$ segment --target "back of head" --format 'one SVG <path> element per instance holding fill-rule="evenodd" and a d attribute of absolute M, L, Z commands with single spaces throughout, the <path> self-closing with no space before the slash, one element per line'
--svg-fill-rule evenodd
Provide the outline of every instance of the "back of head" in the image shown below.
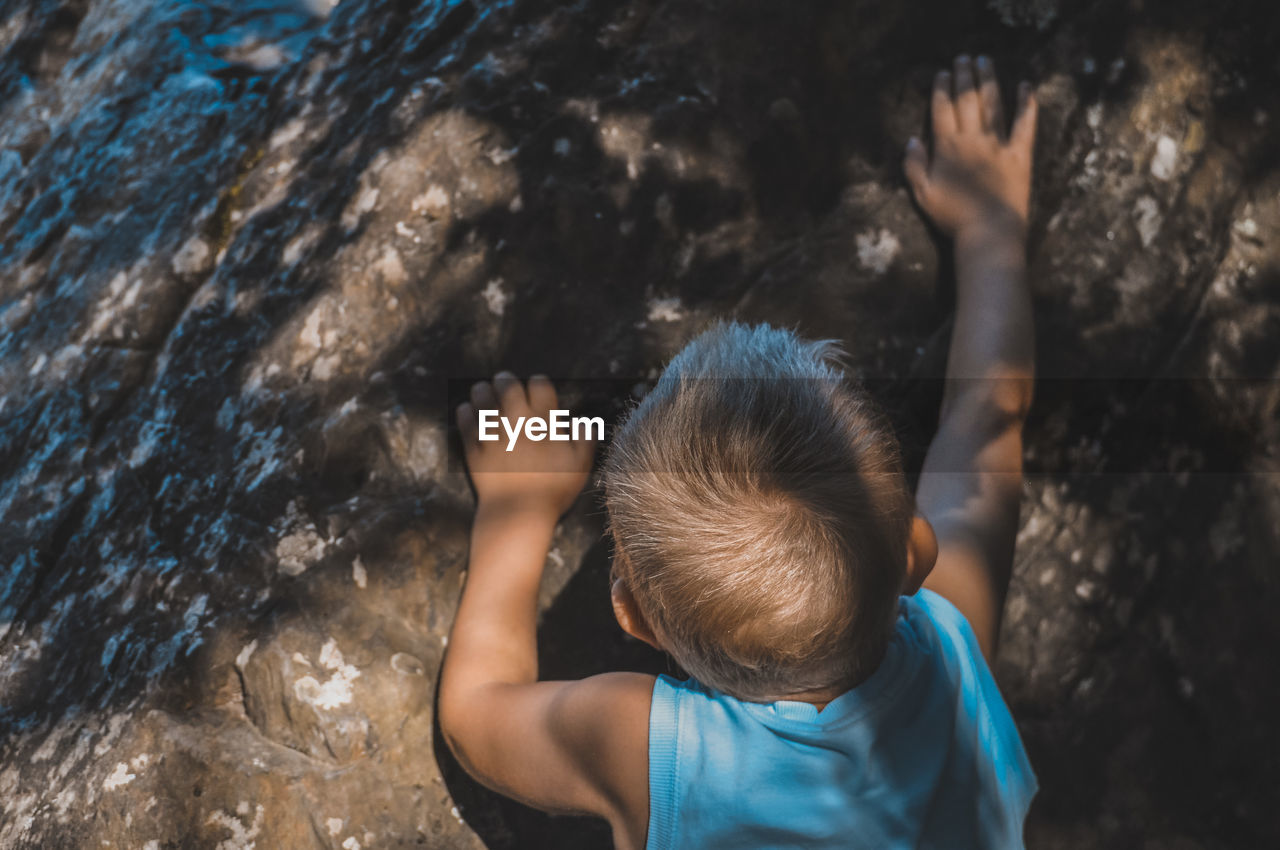
<path fill-rule="evenodd" d="M 867 397 L 844 380 L 833 343 L 803 341 L 790 332 L 769 327 L 721 323 L 694 339 L 671 361 L 654 390 L 635 409 L 613 440 L 604 469 L 606 499 L 617 552 L 615 568 L 664 646 L 687 671 L 703 683 L 743 699 L 775 699 L 794 693 L 855 684 L 873 670 L 887 646 L 905 573 L 906 544 L 912 513 L 895 441 Z"/>

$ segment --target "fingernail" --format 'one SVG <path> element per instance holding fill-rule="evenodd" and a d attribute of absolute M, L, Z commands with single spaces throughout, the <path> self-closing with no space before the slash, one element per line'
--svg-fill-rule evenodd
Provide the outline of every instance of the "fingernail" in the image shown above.
<path fill-rule="evenodd" d="M 912 150 L 919 148 L 921 145 L 920 139 L 913 135 L 907 141 L 907 149 Z"/>
<path fill-rule="evenodd" d="M 990 61 L 986 55 L 979 55 L 976 60 L 977 68 L 984 70 L 988 68 Z"/>
<path fill-rule="evenodd" d="M 956 63 L 962 65 L 967 65 L 970 61 L 970 57 L 966 54 L 960 54 L 956 59 Z"/>

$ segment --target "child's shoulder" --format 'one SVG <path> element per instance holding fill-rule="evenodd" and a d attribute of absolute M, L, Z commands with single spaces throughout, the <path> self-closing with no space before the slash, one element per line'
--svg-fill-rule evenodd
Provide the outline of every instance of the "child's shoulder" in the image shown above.
<path fill-rule="evenodd" d="M 967 618 L 956 605 L 944 596 L 927 588 L 921 588 L 913 595 L 900 597 L 900 611 L 908 626 L 917 639 L 938 649 L 945 655 L 970 660 L 982 660 L 982 651 L 976 635 Z"/>
<path fill-rule="evenodd" d="M 594 676 L 572 683 L 562 720 L 583 764 L 587 765 L 591 778 L 609 802 L 608 811 L 601 812 L 612 824 L 615 847 L 641 850 L 645 844 L 649 813 L 649 728 L 651 704 L 656 676 L 630 672 L 614 672 Z"/>
<path fill-rule="evenodd" d="M 900 597 L 900 605 L 908 617 L 925 617 L 936 627 L 954 631 L 974 633 L 967 619 L 957 606 L 941 594 L 926 587 L 922 587 L 913 595 Z"/>

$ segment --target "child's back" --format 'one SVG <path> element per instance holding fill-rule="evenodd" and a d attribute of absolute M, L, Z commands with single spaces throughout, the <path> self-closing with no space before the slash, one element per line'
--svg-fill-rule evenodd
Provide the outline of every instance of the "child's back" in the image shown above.
<path fill-rule="evenodd" d="M 948 601 L 926 589 L 900 599 L 900 616 L 884 660 L 868 680 L 832 700 L 820 711 L 808 701 L 744 702 L 689 680 L 680 682 L 662 675 L 654 688 L 649 727 L 649 848 L 880 848 L 893 847 L 984 848 L 1017 846 L 1036 782 L 1016 730 L 966 621 Z"/>

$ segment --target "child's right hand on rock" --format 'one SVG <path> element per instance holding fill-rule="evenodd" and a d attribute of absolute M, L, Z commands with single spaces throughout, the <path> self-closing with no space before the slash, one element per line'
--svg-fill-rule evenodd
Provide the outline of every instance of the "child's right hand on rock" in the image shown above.
<path fill-rule="evenodd" d="M 1029 203 L 1031 166 L 1037 107 L 1030 85 L 1024 81 L 1019 88 L 1017 114 L 1007 134 L 992 61 L 981 55 L 974 64 L 963 54 L 954 63 L 954 94 L 952 73 L 943 70 L 936 75 L 932 99 L 933 157 L 918 137 L 908 140 L 903 167 L 918 203 L 939 228 L 954 238 L 970 230 L 1008 229 L 1020 235 L 1025 231 Z"/>

